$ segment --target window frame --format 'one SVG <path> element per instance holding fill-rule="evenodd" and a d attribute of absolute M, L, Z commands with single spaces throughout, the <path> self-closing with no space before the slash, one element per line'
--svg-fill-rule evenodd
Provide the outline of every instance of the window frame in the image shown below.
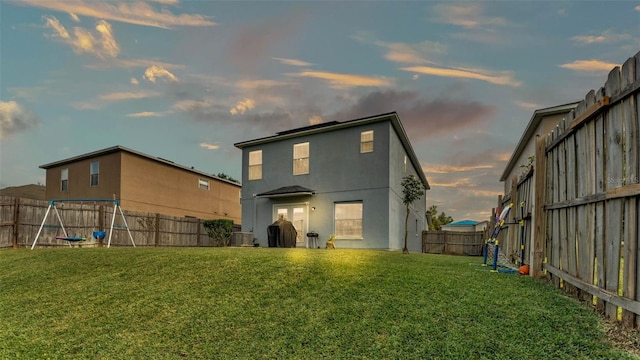
<path fill-rule="evenodd" d="M 92 161 L 90 164 L 90 187 L 94 187 L 99 185 L 100 161 Z M 96 164 L 96 170 L 97 170 L 94 174 L 94 164 Z M 94 176 L 95 178 L 95 184 L 94 181 Z"/>
<path fill-rule="evenodd" d="M 210 189 L 210 181 L 206 179 L 199 178 L 198 181 L 198 188 L 200 189 L 209 191 Z"/>
<path fill-rule="evenodd" d="M 359 200 L 358 201 L 354 201 L 334 202 L 334 212 L 333 221 L 334 233 L 337 239 L 359 240 L 363 239 L 364 231 L 364 208 L 363 201 Z M 338 207 L 342 205 L 359 205 L 359 217 L 338 219 Z M 343 227 L 338 224 L 338 221 L 360 221 L 359 233 L 353 234 L 347 234 L 340 229 Z M 352 228 L 349 230 L 353 230 L 353 226 Z"/>
<path fill-rule="evenodd" d="M 262 180 L 262 175 L 263 155 L 262 150 L 255 150 L 253 151 L 249 151 L 248 156 L 248 172 L 247 174 L 248 180 Z M 256 161 L 255 163 L 252 161 Z"/>
<path fill-rule="evenodd" d="M 365 130 L 367 131 L 362 131 L 360 134 L 360 153 L 369 153 L 374 151 L 374 130 Z M 370 140 L 368 137 L 369 133 L 370 135 Z"/>
<path fill-rule="evenodd" d="M 60 191 L 63 192 L 68 192 L 68 182 L 69 174 L 68 176 L 69 170 L 69 168 L 63 168 L 62 170 L 61 168 L 60 179 Z"/>
<path fill-rule="evenodd" d="M 310 163 L 309 159 L 310 157 L 310 148 L 308 140 L 307 142 L 297 143 L 293 145 L 293 175 L 307 175 L 310 171 L 309 167 Z"/>

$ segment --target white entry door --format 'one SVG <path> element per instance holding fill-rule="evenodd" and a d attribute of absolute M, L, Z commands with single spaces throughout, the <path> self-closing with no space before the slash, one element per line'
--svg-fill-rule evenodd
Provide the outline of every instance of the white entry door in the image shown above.
<path fill-rule="evenodd" d="M 305 242 L 307 230 L 307 219 L 306 204 L 289 204 L 287 205 L 274 205 L 274 217 L 273 221 L 276 221 L 281 214 L 288 220 L 292 222 L 297 232 L 296 247 L 305 247 Z"/>

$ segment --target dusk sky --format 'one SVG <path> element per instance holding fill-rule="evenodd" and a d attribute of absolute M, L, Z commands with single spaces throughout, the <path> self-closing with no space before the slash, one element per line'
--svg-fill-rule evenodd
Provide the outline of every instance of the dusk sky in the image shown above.
<path fill-rule="evenodd" d="M 241 151 L 233 143 L 269 136 L 279 131 L 333 120 L 342 121 L 394 111 L 398 113 L 432 188 L 427 193 L 427 206 L 434 204 L 456 220 L 486 220 L 504 189 L 500 177 L 534 110 L 581 100 L 588 91 L 602 87 L 609 71 L 640 51 L 640 1 L 347 1 L 187 1 L 171 0 L 114 2 L 38 0 L 0 1 L 0 187 L 45 183 L 45 172 L 40 165 L 108 147 L 119 145 L 213 174 L 224 173 L 241 180 Z"/>

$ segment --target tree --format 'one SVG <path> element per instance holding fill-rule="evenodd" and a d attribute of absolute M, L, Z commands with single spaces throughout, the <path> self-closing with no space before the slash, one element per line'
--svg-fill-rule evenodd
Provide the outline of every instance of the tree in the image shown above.
<path fill-rule="evenodd" d="M 222 179 L 225 179 L 233 182 L 240 183 L 239 181 L 230 176 L 225 174 L 226 173 L 218 173 L 217 176 L 218 177 Z"/>
<path fill-rule="evenodd" d="M 438 231 L 442 229 L 442 226 L 453 222 L 453 217 L 449 216 L 442 211 L 438 216 L 437 205 L 431 205 L 425 214 L 431 219 L 429 227 L 429 231 Z"/>
<path fill-rule="evenodd" d="M 407 244 L 408 230 L 408 223 L 410 212 L 410 205 L 417 200 L 421 198 L 424 194 L 424 190 L 425 188 L 423 183 L 413 175 L 407 175 L 402 180 L 401 185 L 403 189 L 403 202 L 406 207 L 405 229 L 403 255 L 409 253 Z"/>

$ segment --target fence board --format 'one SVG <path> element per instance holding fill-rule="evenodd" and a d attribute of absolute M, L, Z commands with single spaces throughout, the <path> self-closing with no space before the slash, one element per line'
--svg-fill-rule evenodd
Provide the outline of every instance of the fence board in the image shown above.
<path fill-rule="evenodd" d="M 422 235 L 423 253 L 461 255 L 479 256 L 482 255 L 484 240 L 483 236 L 485 232 L 481 231 L 477 232 L 464 232 L 442 231 L 423 231 Z"/>
<path fill-rule="evenodd" d="M 606 230 L 605 235 L 607 243 L 605 273 L 606 288 L 609 292 L 617 293 L 619 287 L 620 265 L 620 251 L 622 231 L 623 199 L 614 199 L 606 201 L 606 224 Z M 606 131 L 606 148 L 605 171 L 607 178 L 607 190 L 622 186 L 623 172 L 622 160 L 623 156 L 622 141 L 623 137 L 622 120 L 622 107 L 614 106 L 607 112 Z M 605 84 L 605 90 L 607 94 L 614 95 L 620 91 L 621 78 L 618 66 L 611 71 Z M 606 315 L 615 319 L 617 315 L 617 307 L 607 303 L 606 308 Z"/>
<path fill-rule="evenodd" d="M 630 197 L 624 202 L 625 224 L 623 239 L 624 245 L 623 256 L 624 260 L 623 293 L 626 298 L 636 299 L 637 266 L 638 262 L 637 252 L 638 244 L 638 227 L 636 214 L 637 206 L 637 197 Z M 639 184 L 639 154 L 638 143 L 639 139 L 638 130 L 638 116 L 635 96 L 630 96 L 627 101 L 623 101 L 622 106 L 624 137 L 624 185 Z M 637 71 L 635 58 L 630 58 L 622 65 L 621 78 L 621 90 L 627 89 L 632 86 L 635 80 L 640 77 Z M 633 326 L 636 322 L 636 314 L 627 310 L 623 310 L 622 319 L 627 326 Z"/>

